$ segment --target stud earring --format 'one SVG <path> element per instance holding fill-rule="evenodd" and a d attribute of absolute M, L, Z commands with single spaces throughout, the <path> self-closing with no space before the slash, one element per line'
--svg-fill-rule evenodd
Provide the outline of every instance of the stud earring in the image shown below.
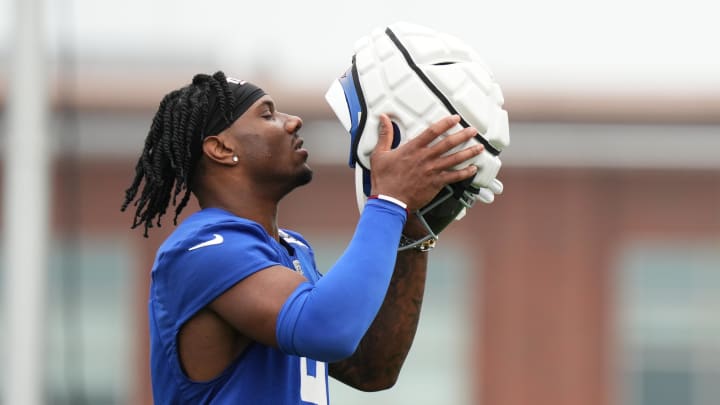
<path fill-rule="evenodd" d="M 235 154 L 232 158 L 232 160 L 235 164 L 236 163 L 239 161 L 239 157 L 236 155 Z"/>

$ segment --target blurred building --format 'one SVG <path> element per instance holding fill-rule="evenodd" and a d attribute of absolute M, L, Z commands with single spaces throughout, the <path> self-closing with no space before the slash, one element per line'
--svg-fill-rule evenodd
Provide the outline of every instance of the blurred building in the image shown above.
<path fill-rule="evenodd" d="M 717 379 L 720 370 L 720 232 L 720 99 L 698 99 L 678 94 L 656 99 L 633 93 L 602 98 L 592 94 L 541 94 L 512 90 L 505 94 L 511 118 L 512 146 L 506 151 L 501 176 L 507 191 L 490 206 L 475 206 L 466 218 L 445 231 L 432 257 L 427 296 L 416 344 L 396 388 L 384 393 L 357 395 L 336 383 L 331 389 L 336 403 L 532 405 L 712 405 L 720 395 Z M 47 391 L 48 403 L 150 404 L 146 302 L 150 269 L 156 247 L 173 228 L 170 217 L 145 240 L 140 230 L 130 231 L 131 215 L 118 210 L 157 103 L 164 93 L 188 81 L 190 76 L 152 74 L 133 80 L 87 75 L 54 82 L 52 133 L 56 150 L 52 210 L 54 240 L 50 280 Z M 321 269 L 326 270 L 349 241 L 357 216 L 350 168 L 345 164 L 349 140 L 322 100 L 322 89 L 282 89 L 271 81 L 266 84 L 282 109 L 305 117 L 304 135 L 316 175 L 312 185 L 291 194 L 281 206 L 280 221 L 286 227 L 300 230 L 314 243 Z"/>
<path fill-rule="evenodd" d="M 243 72 L 273 95 L 281 110 L 304 117 L 303 135 L 315 176 L 312 184 L 293 193 L 281 204 L 280 225 L 302 232 L 315 248 L 320 269 L 327 270 L 349 242 L 357 219 L 352 172 L 346 165 L 350 140 L 323 100 L 326 60 L 306 58 L 306 48 L 324 51 L 348 46 L 353 30 L 396 19 L 442 21 L 479 42 L 501 61 L 489 60 L 498 72 L 508 72 L 503 86 L 511 123 L 511 146 L 502 154 L 505 192 L 489 207 L 478 203 L 463 220 L 446 229 L 431 256 L 429 278 L 418 335 L 396 388 L 382 393 L 357 393 L 335 382 L 331 387 L 332 403 L 392 405 L 716 405 L 720 394 L 720 234 L 720 103 L 717 53 L 709 52 L 717 13 L 704 11 L 702 4 L 676 5 L 624 1 L 590 10 L 569 1 L 534 3 L 494 2 L 474 11 L 467 2 L 443 2 L 444 7 L 423 8 L 414 3 L 368 1 L 363 22 L 307 14 L 305 2 L 288 2 L 272 17 L 282 36 L 273 36 L 244 21 L 222 7 L 197 7 L 197 2 L 127 0 L 123 2 L 47 1 L 52 18 L 48 25 L 51 120 L 49 128 L 53 150 L 52 247 L 48 282 L 45 393 L 48 404 L 151 404 L 146 304 L 150 270 L 157 247 L 173 228 L 171 215 L 145 239 L 141 230 L 130 230 L 132 214 L 118 211 L 155 110 L 163 94 L 190 81 L 195 72 L 212 72 L 218 65 Z M 10 1 L 0 2 L 0 141 L 5 139 L 9 52 L 3 43 L 13 14 Z M 251 15 L 266 15 L 266 3 L 223 2 Z M 299 61 L 306 63 L 307 82 L 286 78 Z M 13 371 L 0 366 L 0 379 Z"/>

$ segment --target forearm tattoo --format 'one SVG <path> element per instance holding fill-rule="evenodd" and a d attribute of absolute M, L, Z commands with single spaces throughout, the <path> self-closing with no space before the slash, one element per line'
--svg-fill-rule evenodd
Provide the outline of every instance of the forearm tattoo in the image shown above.
<path fill-rule="evenodd" d="M 427 254 L 413 250 L 399 253 L 393 275 L 384 301 L 379 312 L 354 355 L 343 361 L 330 365 L 330 374 L 335 378 L 359 389 L 372 390 L 386 388 L 394 383 L 411 347 L 418 324 L 423 298 L 426 278 Z"/>

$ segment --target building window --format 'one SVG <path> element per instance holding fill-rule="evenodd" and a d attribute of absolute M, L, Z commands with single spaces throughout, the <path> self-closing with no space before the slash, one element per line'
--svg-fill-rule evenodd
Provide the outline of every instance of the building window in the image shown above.
<path fill-rule="evenodd" d="M 619 364 L 623 371 L 619 375 L 620 403 L 624 405 L 715 405 L 720 397 L 720 298 L 720 243 L 651 243 L 636 243 L 625 250 L 621 259 L 618 273 L 619 287 L 618 313 L 619 327 Z"/>
<path fill-rule="evenodd" d="M 146 291 L 133 293 L 133 266 L 128 246 L 121 241 L 96 239 L 75 242 L 54 241 L 49 255 L 46 292 L 46 318 L 44 347 L 38 349 L 44 352 L 44 389 L 46 402 L 50 404 L 126 404 L 131 390 L 136 323 L 133 317 L 136 306 L 133 300 L 146 297 Z"/>

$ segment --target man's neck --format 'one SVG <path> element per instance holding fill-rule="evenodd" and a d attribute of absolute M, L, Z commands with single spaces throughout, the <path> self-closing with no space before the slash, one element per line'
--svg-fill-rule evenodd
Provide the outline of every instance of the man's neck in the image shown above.
<path fill-rule="evenodd" d="M 277 240 L 278 236 L 277 213 L 278 215 L 278 202 L 271 200 L 266 200 L 245 196 L 242 198 L 223 198 L 219 196 L 212 197 L 208 196 L 203 196 L 202 198 L 198 198 L 200 207 L 203 208 L 219 208 L 229 212 L 237 216 L 256 222 L 262 226 L 270 236 Z"/>

